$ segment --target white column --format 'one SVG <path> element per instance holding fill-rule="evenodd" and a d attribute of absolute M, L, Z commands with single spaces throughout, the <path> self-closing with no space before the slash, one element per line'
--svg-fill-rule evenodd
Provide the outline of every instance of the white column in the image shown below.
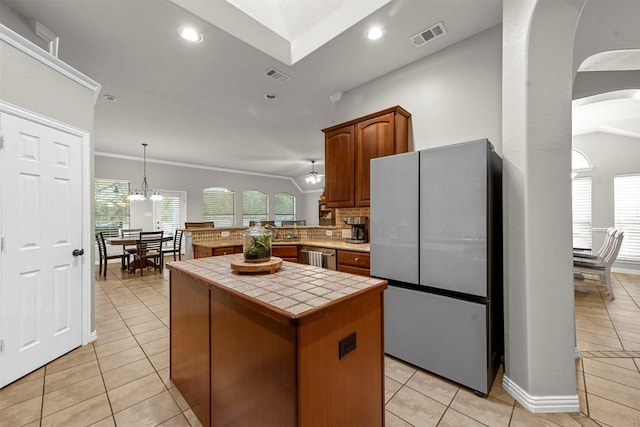
<path fill-rule="evenodd" d="M 573 81 L 572 61 L 575 30 L 585 0 L 505 0 L 503 14 L 503 100 L 504 215 L 505 243 L 505 372 L 503 385 L 524 407 L 535 412 L 577 412 L 579 408 L 575 376 L 572 256 L 571 189 L 571 97 Z"/>

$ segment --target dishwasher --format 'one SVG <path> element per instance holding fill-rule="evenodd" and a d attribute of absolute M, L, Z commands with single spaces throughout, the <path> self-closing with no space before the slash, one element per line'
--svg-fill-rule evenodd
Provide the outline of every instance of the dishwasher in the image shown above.
<path fill-rule="evenodd" d="M 300 258 L 299 262 L 302 264 L 309 264 L 309 253 L 315 251 L 322 253 L 322 267 L 332 270 L 337 270 L 337 261 L 336 250 L 328 248 L 311 246 L 302 246 L 300 250 Z"/>

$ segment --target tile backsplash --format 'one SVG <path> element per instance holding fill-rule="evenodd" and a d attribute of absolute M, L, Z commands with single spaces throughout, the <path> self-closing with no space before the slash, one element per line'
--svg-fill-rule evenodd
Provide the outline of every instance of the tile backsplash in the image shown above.
<path fill-rule="evenodd" d="M 360 207 L 358 208 L 335 208 L 336 222 L 336 227 L 343 229 L 349 229 L 352 227 L 344 223 L 344 218 L 351 216 L 365 216 L 370 218 L 370 207 Z"/>
<path fill-rule="evenodd" d="M 335 210 L 336 222 L 336 226 L 318 227 L 319 226 L 302 227 L 295 227 L 291 226 L 283 227 L 278 227 L 279 240 L 292 233 L 302 240 L 341 240 L 349 234 L 351 226 L 344 223 L 343 219 L 348 216 L 363 216 L 370 217 L 370 208 L 366 207 L 364 208 L 339 208 Z M 208 242 L 228 242 L 236 244 L 242 241 L 242 234 L 248 227 L 227 227 L 223 228 L 201 229 L 191 229 L 191 243 Z M 331 231 L 331 236 L 327 236 L 327 231 Z M 225 235 L 222 236 L 223 231 Z"/>

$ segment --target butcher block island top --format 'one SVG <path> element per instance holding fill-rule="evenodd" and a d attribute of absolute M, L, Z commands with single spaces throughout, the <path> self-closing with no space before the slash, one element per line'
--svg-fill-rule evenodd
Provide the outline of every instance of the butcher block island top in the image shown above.
<path fill-rule="evenodd" d="M 383 389 L 383 292 L 388 285 L 384 280 L 354 275 L 285 261 L 280 270 L 272 274 L 234 274 L 229 263 L 242 260 L 242 253 L 170 263 L 171 284 L 170 333 L 170 374 L 173 381 L 204 425 L 307 426 L 382 426 L 384 420 Z"/>

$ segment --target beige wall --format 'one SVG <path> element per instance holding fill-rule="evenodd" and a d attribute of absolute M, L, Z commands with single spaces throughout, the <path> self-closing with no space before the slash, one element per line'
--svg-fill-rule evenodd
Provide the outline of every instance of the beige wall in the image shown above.
<path fill-rule="evenodd" d="M 0 42 L 0 62 L 2 69 L 0 76 L 0 97 L 3 101 L 87 131 L 92 132 L 94 124 L 94 93 L 44 64 L 28 56 L 22 52 L 4 42 Z"/>
<path fill-rule="evenodd" d="M 411 113 L 410 132 L 410 150 L 418 150 L 488 137 L 498 153 L 502 152 L 501 114 L 502 48 L 502 26 L 496 26 L 450 47 L 392 72 L 345 93 L 340 101 L 336 103 L 336 124 L 396 105 L 400 105 Z"/>

